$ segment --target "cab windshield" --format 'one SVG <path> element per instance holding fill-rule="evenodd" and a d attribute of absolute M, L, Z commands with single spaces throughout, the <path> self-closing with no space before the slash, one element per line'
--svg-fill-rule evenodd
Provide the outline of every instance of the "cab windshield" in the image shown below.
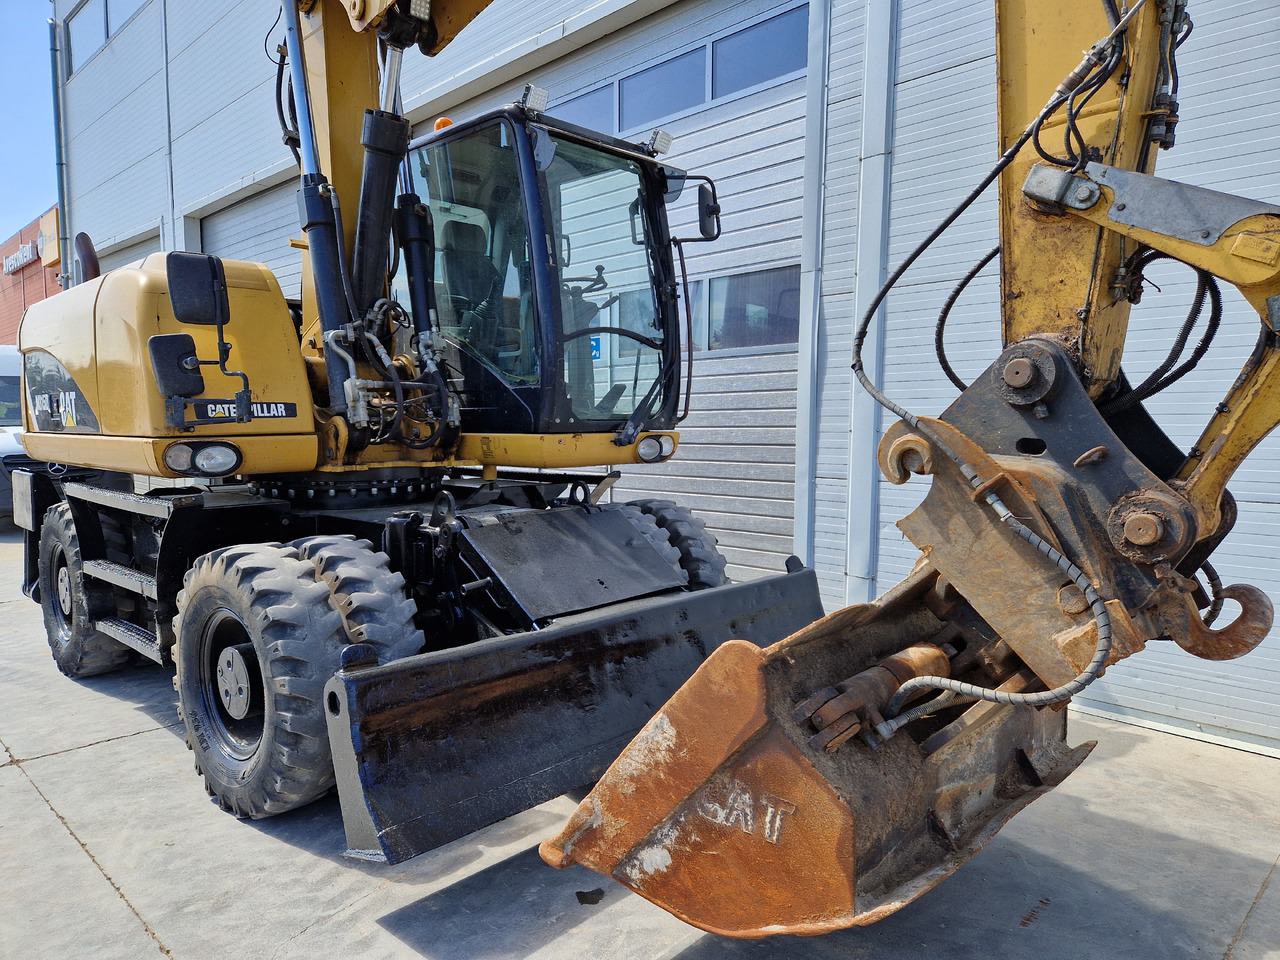
<path fill-rule="evenodd" d="M 661 407 L 660 382 L 664 330 L 654 293 L 647 240 L 645 182 L 636 161 L 563 138 L 542 128 L 537 135 L 548 138 L 555 150 L 535 150 L 549 201 L 548 226 L 556 242 L 562 332 L 564 380 L 573 415 L 578 418 L 613 420 L 628 417 L 644 403 L 652 411 Z"/>
<path fill-rule="evenodd" d="M 559 394 L 558 408 L 572 421 L 623 421 L 643 407 L 642 419 L 663 408 L 663 328 L 651 278 L 646 181 L 636 160 L 586 145 L 540 126 L 530 128 L 538 184 L 522 184 L 514 127 L 503 118 L 469 132 L 419 147 L 409 159 L 417 190 L 428 201 L 434 221 L 436 298 L 443 333 L 515 387 L 543 384 Z M 533 239 L 523 197 L 541 197 L 543 236 Z M 541 303 L 555 316 L 540 319 L 535 305 Z"/>
<path fill-rule="evenodd" d="M 411 159 L 419 179 L 417 187 L 427 195 L 435 230 L 437 305 L 443 333 L 483 360 L 513 385 L 536 383 L 539 369 L 528 229 L 522 199 L 518 164 L 509 125 L 499 121 L 459 138 L 425 146 Z"/>

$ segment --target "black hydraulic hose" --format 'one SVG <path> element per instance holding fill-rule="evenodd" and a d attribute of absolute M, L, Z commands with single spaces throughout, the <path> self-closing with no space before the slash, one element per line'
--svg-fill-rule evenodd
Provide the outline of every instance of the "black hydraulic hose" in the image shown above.
<path fill-rule="evenodd" d="M 276 61 L 277 67 L 275 90 L 275 106 L 279 125 L 281 129 L 283 142 L 289 147 L 297 164 L 301 166 L 301 155 L 296 143 L 297 135 L 296 130 L 289 125 L 285 115 L 284 96 L 284 83 L 286 72 L 286 58 L 282 56 Z"/>
<path fill-rule="evenodd" d="M 1215 277 L 1208 275 L 1208 289 L 1210 304 L 1210 315 L 1205 332 L 1189 359 L 1157 384 L 1153 392 L 1159 392 L 1175 382 L 1196 367 L 1207 351 L 1218 330 L 1222 314 L 1221 292 Z"/>
<path fill-rule="evenodd" d="M 326 191 L 333 212 L 337 239 L 337 254 L 340 277 L 350 316 L 353 321 L 359 319 L 361 315 L 357 308 L 346 253 L 345 236 L 340 203 L 337 190 L 329 186 Z"/>
<path fill-rule="evenodd" d="M 939 315 L 935 329 L 935 352 L 941 368 L 953 384 L 962 392 L 968 387 L 953 369 L 946 355 L 944 339 L 945 326 L 955 303 L 972 280 L 999 254 L 1001 247 L 997 245 L 972 267 L 953 289 Z"/>
<path fill-rule="evenodd" d="M 439 443 L 445 431 L 447 416 L 447 385 L 438 367 L 431 375 L 438 394 L 441 408 L 439 419 L 435 430 L 426 438 L 416 439 L 400 436 L 394 438 L 401 444 L 412 449 L 424 449 L 432 447 Z"/>
<path fill-rule="evenodd" d="M 855 336 L 852 368 L 865 388 L 883 405 L 903 419 L 914 418 L 904 409 L 895 404 L 877 390 L 864 373 L 861 352 L 873 318 L 887 295 L 911 266 L 986 190 L 1012 161 L 1030 138 L 1037 123 L 1060 105 L 1063 99 L 1055 96 L 1037 118 L 1005 152 L 994 167 L 983 179 L 952 211 L 899 265 L 879 289 L 864 315 Z"/>
<path fill-rule="evenodd" d="M 1207 560 L 1200 567 L 1210 585 L 1211 602 L 1210 606 L 1202 616 L 1202 620 L 1206 627 L 1211 626 L 1223 608 L 1224 600 L 1222 593 L 1223 586 L 1222 581 L 1215 568 Z"/>
<path fill-rule="evenodd" d="M 382 376 L 392 384 L 395 400 L 395 411 L 391 426 L 382 439 L 389 439 L 396 435 L 403 419 L 404 393 L 402 381 L 393 361 L 384 364 L 378 352 L 384 349 L 375 336 L 361 325 L 360 329 L 362 349 L 369 361 Z"/>
<path fill-rule="evenodd" d="M 290 74 L 287 87 L 287 94 L 289 114 L 291 129 L 297 131 L 299 122 L 298 120 L 297 107 L 292 77 Z"/>
<path fill-rule="evenodd" d="M 1220 326 L 1222 311 L 1221 293 L 1216 278 L 1201 269 L 1194 268 L 1198 276 L 1197 293 L 1191 309 L 1166 360 L 1140 384 L 1122 396 L 1098 408 L 1105 418 L 1110 418 L 1162 391 L 1196 368 L 1215 338 Z M 1210 304 L 1210 313 L 1205 332 L 1189 358 L 1170 373 L 1168 372 L 1184 350 L 1191 330 L 1201 311 L 1206 294 Z M 1153 251 L 1139 262 L 1141 266 L 1167 256 Z"/>
<path fill-rule="evenodd" d="M 1181 357 L 1192 330 L 1202 311 L 1207 294 L 1210 276 L 1207 272 L 1197 269 L 1197 288 L 1187 316 L 1183 322 L 1166 358 L 1136 387 L 1119 402 L 1115 406 L 1115 412 L 1129 407 L 1140 400 L 1152 395 L 1163 378 L 1174 366 Z"/>
<path fill-rule="evenodd" d="M 1087 144 L 1077 125 L 1077 119 L 1088 103 L 1111 78 L 1122 61 L 1124 53 L 1124 44 L 1123 37 L 1119 37 L 1101 68 L 1092 75 L 1076 90 L 1070 96 L 1067 106 L 1066 142 L 1069 154 L 1074 158 L 1074 168 L 1080 170 L 1089 159 Z M 1078 151 L 1070 145 L 1073 137 L 1078 145 Z"/>

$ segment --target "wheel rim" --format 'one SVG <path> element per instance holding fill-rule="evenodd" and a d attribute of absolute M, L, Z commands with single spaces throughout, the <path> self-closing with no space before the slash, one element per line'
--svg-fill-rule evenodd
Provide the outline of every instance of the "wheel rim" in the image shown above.
<path fill-rule="evenodd" d="M 226 609 L 220 609 L 207 621 L 201 638 L 200 655 L 200 693 L 205 715 L 211 719 L 212 732 L 222 751 L 238 760 L 246 760 L 252 757 L 260 745 L 265 727 L 264 716 L 265 688 L 262 682 L 259 661 L 248 630 L 238 616 Z"/>
<path fill-rule="evenodd" d="M 57 558 L 55 577 L 56 597 L 56 602 L 53 606 L 54 613 L 60 630 L 64 632 L 70 631 L 74 615 L 73 594 L 71 572 L 68 566 L 65 555 L 59 550 Z"/>

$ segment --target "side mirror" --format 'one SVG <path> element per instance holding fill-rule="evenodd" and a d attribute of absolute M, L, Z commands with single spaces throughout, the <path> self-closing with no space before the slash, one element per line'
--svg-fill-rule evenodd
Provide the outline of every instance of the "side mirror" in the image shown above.
<path fill-rule="evenodd" d="M 205 382 L 200 370 L 200 362 L 197 357 L 193 338 L 190 334 L 178 333 L 152 336 L 148 342 L 154 377 L 162 395 L 167 398 L 184 397 L 189 398 L 202 394 L 205 389 Z"/>
<path fill-rule="evenodd" d="M 699 184 L 698 195 L 698 212 L 699 228 L 702 239 L 712 241 L 718 238 L 721 232 L 721 222 L 720 218 L 721 208 L 713 185 L 707 183 Z"/>
<path fill-rule="evenodd" d="M 222 326 L 229 318 L 229 307 L 224 268 L 221 259 L 207 254 L 174 251 L 168 254 L 166 260 L 166 270 L 170 299 L 175 318 L 181 323 Z"/>

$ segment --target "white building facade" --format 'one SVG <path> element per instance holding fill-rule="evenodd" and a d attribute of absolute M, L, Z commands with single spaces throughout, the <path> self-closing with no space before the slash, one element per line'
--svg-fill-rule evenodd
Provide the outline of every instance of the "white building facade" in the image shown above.
<path fill-rule="evenodd" d="M 675 462 L 630 472 L 614 489 L 617 499 L 666 496 L 696 509 L 718 537 L 736 580 L 778 571 L 792 552 L 817 569 L 827 610 L 869 599 L 901 579 L 916 553 L 894 525 L 925 494 L 926 480 L 893 487 L 879 476 L 874 451 L 890 419 L 851 382 L 853 329 L 884 277 L 989 169 L 996 156 L 994 10 L 987 0 L 551 0 L 536 4 L 496 1 L 434 61 L 407 53 L 402 87 L 406 111 L 421 134 L 442 114 L 460 119 L 516 99 L 526 81 L 551 90 L 550 114 L 630 139 L 646 139 L 656 126 L 675 135 L 671 163 L 715 178 L 725 213 L 721 240 L 687 248 L 695 316 L 694 395 Z M 197 0 L 53 0 L 63 39 L 62 115 L 68 230 L 93 236 L 105 269 L 162 249 L 188 249 L 268 263 L 294 296 L 300 281 L 294 162 L 280 139 L 274 104 L 277 5 L 269 0 L 238 0 L 216 14 Z M 1280 10 L 1236 0 L 1191 3 L 1195 32 L 1180 53 L 1182 120 L 1177 148 L 1160 157 L 1160 175 L 1280 203 L 1279 109 L 1272 91 L 1280 70 Z M 1278 634 L 1241 661 L 1210 665 L 1165 642 L 1113 667 L 1076 704 L 1280 755 L 1280 641 Z M 997 241 L 994 190 L 977 204 L 904 279 L 875 322 L 865 357 L 888 393 L 917 414 L 938 414 L 956 395 L 934 359 L 933 323 L 952 285 Z M 1232 483 L 1242 519 L 1213 559 L 1224 580 L 1256 583 L 1280 601 L 1280 483 L 1272 474 L 1280 441 L 1271 438 Z M 1175 441 L 1190 446 L 1257 336 L 1256 316 L 1230 291 L 1222 331 L 1199 371 L 1147 405 Z M 968 381 L 1000 353 L 995 265 L 966 290 L 947 327 L 948 356 Z M 1142 376 L 1162 359 L 1191 296 L 1185 277 L 1172 267 L 1135 312 L 1126 360 Z M 676 217 L 677 234 L 695 234 L 694 224 Z"/>

